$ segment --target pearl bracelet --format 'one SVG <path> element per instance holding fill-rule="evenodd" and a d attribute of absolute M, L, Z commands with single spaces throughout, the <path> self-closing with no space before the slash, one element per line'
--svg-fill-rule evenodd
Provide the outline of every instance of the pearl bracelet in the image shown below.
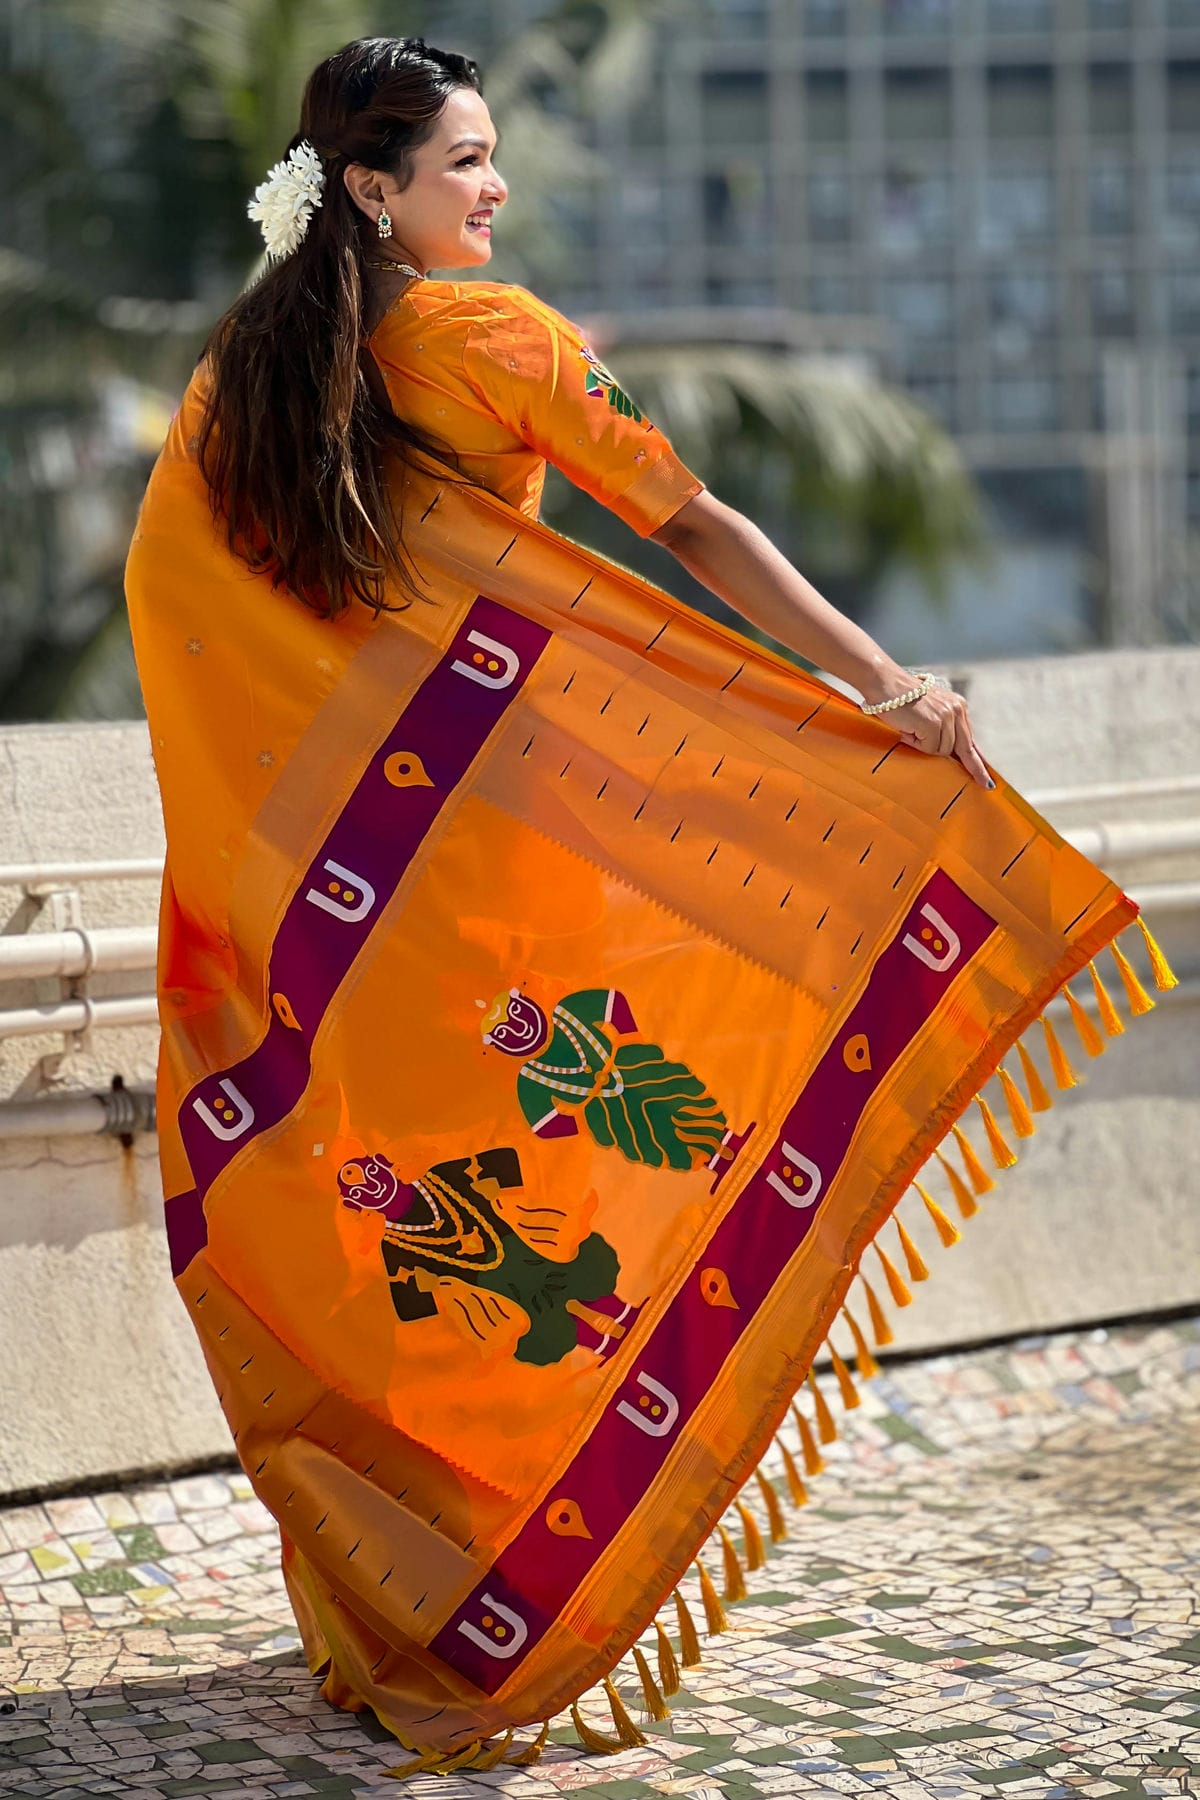
<path fill-rule="evenodd" d="M 860 703 L 860 710 L 865 714 L 874 716 L 904 707 L 926 696 L 937 683 L 937 677 L 931 672 L 918 673 L 918 685 L 898 696 L 876 704 Z"/>

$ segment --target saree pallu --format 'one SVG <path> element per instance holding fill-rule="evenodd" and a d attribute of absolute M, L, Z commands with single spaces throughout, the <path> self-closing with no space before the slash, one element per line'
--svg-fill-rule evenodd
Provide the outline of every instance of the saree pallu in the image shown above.
<path fill-rule="evenodd" d="M 957 762 L 921 756 L 829 688 L 483 493 L 430 475 L 407 482 L 404 531 L 430 599 L 376 619 L 361 607 L 327 624 L 237 565 L 213 532 L 203 488 L 179 441 L 156 470 L 131 551 L 127 589 L 168 831 L 161 941 L 160 1128 L 171 1260 L 249 1480 L 281 1525 L 284 1571 L 311 1667 L 336 1705 L 371 1708 L 427 1768 L 480 1767 L 536 1751 L 509 1742 L 602 1682 L 614 1709 L 615 1738 L 577 1719 L 589 1748 L 613 1748 L 640 1735 L 610 1676 L 624 1654 L 654 1715 L 699 1653 L 696 1593 L 709 1631 L 723 1628 L 722 1599 L 699 1552 L 712 1534 L 727 1596 L 738 1596 L 742 1557 L 719 1521 L 739 1495 L 747 1550 L 782 1521 L 837 1427 L 812 1363 L 823 1357 L 847 1406 L 910 1283 L 926 1273 L 917 1243 L 891 1215 L 905 1193 L 948 1243 L 1013 1148 L 1074 1074 L 1045 1006 L 1088 965 L 1105 1031 L 1124 1028 L 1096 958 L 1137 915 L 1133 903 L 1004 784 L 980 791 Z M 1152 1003 L 1127 954 L 1114 945 L 1114 973 L 1133 1013 Z M 771 1444 L 798 1394 L 799 1447 Z M 1096 1025 L 1071 996 L 1084 1052 L 1100 1048 Z M 916 1180 L 930 1162 L 944 1199 Z"/>

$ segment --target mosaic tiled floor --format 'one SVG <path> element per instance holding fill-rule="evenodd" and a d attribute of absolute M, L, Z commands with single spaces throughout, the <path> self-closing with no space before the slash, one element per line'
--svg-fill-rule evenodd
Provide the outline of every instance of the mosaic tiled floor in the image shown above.
<path fill-rule="evenodd" d="M 0 1570 L 11 1636 L 0 1639 L 0 1679 L 16 1709 L 0 1717 L 0 1794 L 50 1800 L 59 1795 L 410 1796 L 417 1800 L 573 1795 L 622 1800 L 665 1794 L 712 1800 L 834 1793 L 928 1800 L 986 1796 L 1200 1795 L 1200 1319 L 1154 1327 L 1068 1335 L 891 1368 L 869 1386 L 803 1509 L 730 1615 L 732 1630 L 705 1642 L 705 1661 L 645 1747 L 605 1759 L 582 1755 L 567 1726 L 535 1766 L 392 1782 L 382 1772 L 406 1758 L 373 1722 L 337 1713 L 318 1698 L 302 1661 L 277 1569 L 273 1524 L 240 1475 L 211 1475 L 0 1512 Z M 635 1684 L 621 1682 L 630 1710 L 639 1717 Z"/>

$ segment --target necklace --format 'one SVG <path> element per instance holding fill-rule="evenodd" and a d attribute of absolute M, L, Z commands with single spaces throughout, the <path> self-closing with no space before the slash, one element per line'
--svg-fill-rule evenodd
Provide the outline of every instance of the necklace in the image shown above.
<path fill-rule="evenodd" d="M 392 260 L 386 261 L 366 259 L 368 267 L 385 272 L 400 274 L 416 280 L 424 279 L 423 272 L 405 263 Z"/>

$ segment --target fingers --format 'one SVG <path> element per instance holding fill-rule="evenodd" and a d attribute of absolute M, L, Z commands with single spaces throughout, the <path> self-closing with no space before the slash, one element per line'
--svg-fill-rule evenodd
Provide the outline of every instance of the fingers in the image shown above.
<path fill-rule="evenodd" d="M 934 690 L 922 700 L 903 710 L 905 720 L 899 734 L 902 742 L 927 754 L 956 758 L 975 782 L 987 790 L 995 786 L 975 743 L 966 704 L 961 696 L 948 691 Z"/>

